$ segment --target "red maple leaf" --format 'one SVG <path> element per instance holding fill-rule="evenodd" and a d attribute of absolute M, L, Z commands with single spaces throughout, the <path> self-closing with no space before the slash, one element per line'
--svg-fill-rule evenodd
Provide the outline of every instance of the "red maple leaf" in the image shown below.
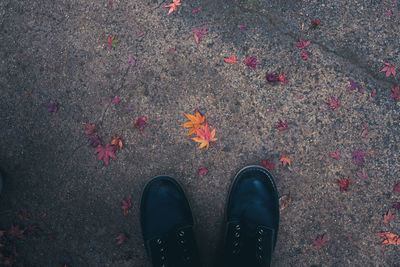
<path fill-rule="evenodd" d="M 311 27 L 310 25 L 309 29 L 313 29 L 317 28 L 320 22 L 319 19 L 315 19 L 315 21 L 312 21 L 311 19 Z"/>
<path fill-rule="evenodd" d="M 345 191 L 349 190 L 348 189 L 349 184 L 350 180 L 349 178 L 345 179 L 347 178 L 340 177 L 341 180 L 335 183 L 338 184 L 340 188 L 340 192 Z"/>
<path fill-rule="evenodd" d="M 92 135 L 97 131 L 98 127 L 96 124 L 94 124 L 84 123 L 84 125 L 86 128 L 87 129 L 83 132 L 88 135 Z"/>
<path fill-rule="evenodd" d="M 198 174 L 204 176 L 208 173 L 208 171 L 205 166 L 200 166 L 198 170 Z"/>
<path fill-rule="evenodd" d="M 291 159 L 288 157 L 284 155 L 282 155 L 279 161 L 282 162 L 283 167 L 287 166 L 285 165 L 290 165 L 291 163 Z"/>
<path fill-rule="evenodd" d="M 386 70 L 386 77 L 389 77 L 391 75 L 396 76 L 396 68 L 392 65 L 389 63 L 383 63 L 387 66 L 385 67 L 380 71 L 378 72 L 385 72 Z"/>
<path fill-rule="evenodd" d="M 314 240 L 312 240 L 314 250 L 315 249 L 320 249 L 328 245 L 329 241 L 328 242 L 326 234 L 321 234 L 323 235 L 317 235 L 317 238 Z"/>
<path fill-rule="evenodd" d="M 335 159 L 338 159 L 339 161 L 340 157 L 340 153 L 341 154 L 339 150 L 336 150 L 336 152 L 330 152 L 330 156 Z"/>
<path fill-rule="evenodd" d="M 121 207 L 125 216 L 126 215 L 130 212 L 129 211 L 130 207 L 131 209 L 132 203 L 131 205 L 132 195 L 129 195 L 127 199 L 127 200 L 122 199 L 121 202 L 122 200 L 122 205 Z"/>
<path fill-rule="evenodd" d="M 397 183 L 393 185 L 393 189 L 395 193 L 400 193 L 400 183 Z"/>
<path fill-rule="evenodd" d="M 371 98 L 373 98 L 374 97 L 376 93 L 376 89 L 373 89 L 372 93 L 371 94 Z"/>
<path fill-rule="evenodd" d="M 202 28 L 193 30 L 195 40 L 198 45 L 201 41 L 205 40 L 204 39 L 204 35 L 208 33 L 206 27 L 204 27 Z"/>
<path fill-rule="evenodd" d="M 279 76 L 277 74 L 273 73 L 269 73 L 267 72 L 265 76 L 268 82 L 270 83 L 274 83 L 279 81 Z"/>
<path fill-rule="evenodd" d="M 381 244 L 382 245 L 400 245 L 400 237 L 397 235 L 389 232 L 386 232 L 382 233 L 376 233 L 376 234 L 385 239 Z"/>
<path fill-rule="evenodd" d="M 30 215 L 31 215 L 27 210 L 25 206 L 22 211 L 20 211 L 17 215 L 20 220 L 29 221 L 30 219 Z"/>
<path fill-rule="evenodd" d="M 383 219 L 382 222 L 385 223 L 389 223 L 393 221 L 394 221 L 395 215 L 393 215 L 391 211 L 389 210 L 391 209 L 389 209 L 386 214 L 383 215 Z"/>
<path fill-rule="evenodd" d="M 298 49 L 303 49 L 307 47 L 309 44 L 310 46 L 310 41 L 308 41 L 304 42 L 300 36 L 299 39 L 299 43 L 297 44 L 296 45 Z"/>
<path fill-rule="evenodd" d="M 257 55 L 256 55 L 252 57 L 251 58 L 249 54 L 244 62 L 243 60 L 243 63 L 249 67 L 250 69 L 255 70 L 255 68 L 256 66 L 262 64 L 258 62 L 257 61 Z"/>
<path fill-rule="evenodd" d="M 302 54 L 303 60 L 307 60 L 309 57 L 309 56 L 306 52 L 302 52 Z"/>
<path fill-rule="evenodd" d="M 284 85 L 285 82 L 287 82 L 289 81 L 285 78 L 289 75 L 285 74 L 284 74 L 280 72 L 278 75 L 279 80 L 282 86 L 283 85 Z"/>
<path fill-rule="evenodd" d="M 269 170 L 273 169 L 274 165 L 275 164 L 270 163 L 270 159 L 266 159 L 268 160 L 266 162 L 263 158 L 262 161 L 262 165 L 265 169 Z"/>
<path fill-rule="evenodd" d="M 330 101 L 329 99 L 325 99 L 324 102 L 328 104 L 327 108 L 335 110 L 336 109 L 340 106 L 340 101 L 339 99 L 332 96 L 329 97 L 331 97 Z"/>
<path fill-rule="evenodd" d="M 400 90 L 399 86 L 395 86 L 397 87 L 391 89 L 393 93 L 390 94 L 390 98 L 391 97 L 396 100 L 400 100 Z"/>
<path fill-rule="evenodd" d="M 219 139 L 215 138 L 216 126 L 211 132 L 209 126 L 206 119 L 205 127 L 204 125 L 204 130 L 200 129 L 196 129 L 196 134 L 197 136 L 193 138 L 190 138 L 194 141 L 200 143 L 198 149 L 200 149 L 204 147 L 205 147 L 207 151 L 210 145 L 210 142 L 213 142 L 218 140 Z"/>
<path fill-rule="evenodd" d="M 238 62 L 235 56 L 232 54 L 231 57 L 230 57 L 226 59 L 223 60 L 227 63 L 231 63 L 232 65 L 238 63 Z"/>
<path fill-rule="evenodd" d="M 119 234 L 115 239 L 117 240 L 117 243 L 115 244 L 120 245 L 129 239 L 128 238 L 125 234 L 121 233 L 123 234 Z"/>
<path fill-rule="evenodd" d="M 138 127 L 141 132 L 143 132 L 144 127 L 147 126 L 147 121 L 146 123 L 147 118 L 145 117 L 140 117 L 140 118 L 135 120 L 135 126 Z M 146 136 L 144 135 L 146 134 L 142 133 L 143 136 Z"/>
<path fill-rule="evenodd" d="M 21 239 L 22 239 L 26 238 L 24 236 L 25 229 L 19 229 L 19 228 L 18 224 L 17 226 L 12 225 L 9 231 L 10 235 L 13 237 L 17 237 Z"/>
<path fill-rule="evenodd" d="M 394 209 L 399 210 L 400 210 L 400 202 L 392 202 L 392 205 Z"/>
<path fill-rule="evenodd" d="M 180 0 L 173 0 L 173 3 L 172 3 L 168 5 L 163 5 L 163 7 L 169 8 L 168 16 L 169 15 L 174 11 L 177 11 L 177 6 L 180 6 L 181 5 Z"/>
<path fill-rule="evenodd" d="M 96 154 L 98 153 L 97 158 L 99 160 L 103 159 L 106 165 L 110 164 L 109 163 L 109 159 L 110 157 L 116 159 L 117 159 L 117 157 L 114 153 L 114 150 L 112 145 L 108 144 L 105 147 L 101 145 L 98 145 L 96 151 L 93 153 Z"/>
<path fill-rule="evenodd" d="M 283 121 L 279 119 L 279 124 L 274 126 L 274 128 L 275 128 L 279 130 L 283 130 L 287 129 L 288 125 L 287 121 L 283 122 Z"/>

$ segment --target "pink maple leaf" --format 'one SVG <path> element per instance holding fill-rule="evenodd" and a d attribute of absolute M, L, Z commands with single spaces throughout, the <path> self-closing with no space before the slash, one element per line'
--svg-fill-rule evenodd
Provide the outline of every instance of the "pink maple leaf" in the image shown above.
<path fill-rule="evenodd" d="M 378 72 L 385 72 L 386 70 L 386 77 L 389 77 L 391 75 L 396 76 L 396 68 L 392 65 L 389 63 L 383 63 L 387 66 L 385 67 L 380 71 Z"/>
<path fill-rule="evenodd" d="M 341 154 L 339 150 L 336 150 L 336 152 L 330 152 L 330 156 L 335 159 L 339 160 L 340 158 L 340 154 Z"/>
<path fill-rule="evenodd" d="M 237 25 L 238 28 L 242 31 L 246 31 L 248 27 L 247 25 Z"/>
<path fill-rule="evenodd" d="M 129 195 L 127 199 L 128 200 L 123 199 L 121 200 L 122 204 L 121 208 L 122 208 L 124 215 L 127 215 L 129 212 L 129 210 L 132 206 L 131 199 L 132 201 L 132 195 Z"/>
<path fill-rule="evenodd" d="M 398 85 L 396 87 L 391 89 L 393 93 L 390 94 L 390 97 L 396 100 L 400 100 L 400 89 Z"/>
<path fill-rule="evenodd" d="M 200 11 L 202 7 L 203 6 L 199 6 L 199 7 L 193 10 L 192 13 L 193 14 L 194 14 Z"/>
<path fill-rule="evenodd" d="M 332 96 L 329 97 L 332 99 L 328 100 L 330 99 L 326 99 L 323 101 L 329 105 L 329 106 L 326 107 L 329 109 L 333 109 L 333 110 L 337 109 L 340 105 L 340 101 L 339 99 Z"/>
<path fill-rule="evenodd" d="M 296 47 L 299 49 L 303 49 L 307 47 L 309 44 L 310 46 L 310 41 L 308 41 L 304 42 L 300 36 L 299 38 L 299 42 L 300 43 L 296 44 Z"/>
<path fill-rule="evenodd" d="M 43 104 L 43 106 L 47 108 L 48 110 L 48 112 L 57 112 L 58 107 L 58 103 L 54 100 L 50 100 L 50 102 L 48 103 Z"/>
<path fill-rule="evenodd" d="M 385 12 L 385 15 L 389 15 L 388 16 L 392 15 L 392 14 L 391 10 L 389 10 Z"/>
<path fill-rule="evenodd" d="M 89 140 L 88 144 L 92 146 L 92 147 L 96 147 L 100 145 L 102 145 L 103 141 L 102 143 L 102 139 L 99 135 L 95 134 L 93 134 L 89 136 Z"/>
<path fill-rule="evenodd" d="M 350 87 L 345 88 L 349 91 L 352 91 L 356 89 L 357 89 L 359 90 L 357 91 L 361 93 L 363 89 L 362 88 L 361 86 L 350 78 L 348 80 L 350 83 Z"/>
<path fill-rule="evenodd" d="M 285 78 L 289 75 L 285 74 L 284 74 L 280 72 L 278 75 L 279 80 L 281 85 L 284 85 L 285 82 L 287 82 L 289 81 Z"/>
<path fill-rule="evenodd" d="M 309 56 L 306 52 L 302 52 L 302 54 L 303 60 L 307 60 L 309 57 Z"/>
<path fill-rule="evenodd" d="M 371 98 L 373 98 L 374 97 L 376 93 L 376 89 L 373 89 L 372 93 L 371 94 Z"/>
<path fill-rule="evenodd" d="M 208 173 L 208 171 L 205 166 L 200 166 L 198 170 L 198 174 L 204 176 Z"/>
<path fill-rule="evenodd" d="M 136 63 L 135 59 L 131 56 L 130 56 L 128 60 L 128 63 L 131 63 L 132 68 L 135 67 Z"/>
<path fill-rule="evenodd" d="M 108 143 L 105 147 L 101 145 L 98 145 L 96 151 L 93 153 L 96 154 L 98 153 L 97 158 L 99 160 L 103 159 L 106 165 L 110 164 L 109 163 L 109 159 L 110 157 L 116 159 L 117 159 L 117 157 L 114 153 L 113 146 L 109 144 Z"/>
<path fill-rule="evenodd" d="M 204 27 L 202 28 L 193 30 L 195 40 L 198 45 L 201 41 L 205 40 L 204 39 L 204 35 L 208 33 L 206 27 Z"/>
<path fill-rule="evenodd" d="M 269 73 L 267 72 L 265 76 L 268 82 L 270 83 L 274 83 L 279 81 L 279 76 L 277 74 L 273 73 Z"/>
<path fill-rule="evenodd" d="M 242 62 L 246 65 L 247 65 L 250 69 L 255 70 L 255 68 L 256 66 L 262 64 L 258 62 L 257 61 L 257 55 L 256 55 L 252 57 L 251 57 L 248 55 L 245 61 Z"/>
<path fill-rule="evenodd" d="M 340 192 L 345 191 L 349 190 L 348 189 L 349 184 L 350 180 L 351 179 L 347 178 L 340 177 L 341 180 L 336 182 L 336 184 L 338 184 L 340 188 Z"/>
<path fill-rule="evenodd" d="M 120 245 L 129 239 L 128 238 L 125 234 L 121 233 L 123 234 L 119 234 L 115 239 L 117 240 L 117 243 L 115 244 Z"/>
<path fill-rule="evenodd" d="M 362 172 L 358 172 L 356 173 L 358 177 L 362 180 L 366 180 L 368 179 L 368 175 L 365 168 L 364 169 L 363 167 Z"/>
<path fill-rule="evenodd" d="M 395 193 L 400 193 L 400 183 L 397 183 L 393 185 L 393 189 Z"/>
<path fill-rule="evenodd" d="M 314 240 L 312 240 L 314 250 L 315 249 L 320 249 L 328 245 L 329 241 L 328 242 L 326 234 L 321 234 L 323 235 L 317 235 L 317 238 Z"/>
<path fill-rule="evenodd" d="M 147 118 L 145 117 L 140 117 L 140 118 L 135 120 L 135 126 L 138 127 L 141 132 L 143 132 L 144 127 L 147 126 L 147 121 L 146 123 Z M 144 135 L 146 134 L 142 133 L 143 136 L 146 136 Z"/>
<path fill-rule="evenodd" d="M 114 103 L 117 104 L 121 101 L 120 100 L 117 95 L 112 99 L 113 104 Z"/>
<path fill-rule="evenodd" d="M 273 127 L 279 130 L 284 130 L 288 128 L 288 124 L 287 121 L 283 122 L 282 120 L 279 120 L 279 124 L 274 126 Z"/>
<path fill-rule="evenodd" d="M 352 162 L 357 165 L 360 164 L 364 163 L 365 162 L 364 158 L 369 154 L 363 152 L 361 149 L 354 149 L 353 153 L 353 157 Z"/>

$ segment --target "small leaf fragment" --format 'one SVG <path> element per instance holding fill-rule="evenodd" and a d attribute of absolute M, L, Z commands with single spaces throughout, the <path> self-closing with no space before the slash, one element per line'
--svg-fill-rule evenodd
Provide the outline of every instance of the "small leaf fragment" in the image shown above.
<path fill-rule="evenodd" d="M 281 212 L 286 209 L 289 205 L 291 201 L 291 199 L 290 195 L 284 195 L 279 198 L 279 204 L 280 212 Z"/>

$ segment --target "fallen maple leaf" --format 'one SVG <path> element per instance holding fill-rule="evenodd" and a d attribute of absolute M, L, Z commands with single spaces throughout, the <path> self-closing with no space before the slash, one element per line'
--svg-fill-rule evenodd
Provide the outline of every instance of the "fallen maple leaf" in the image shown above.
<path fill-rule="evenodd" d="M 43 106 L 47 108 L 48 110 L 48 112 L 57 112 L 58 107 L 58 103 L 54 100 L 50 100 L 50 102 L 48 103 L 43 104 Z"/>
<path fill-rule="evenodd" d="M 235 56 L 232 54 L 231 57 L 230 57 L 226 59 L 223 60 L 227 63 L 231 63 L 232 65 L 238 63 L 238 62 Z"/>
<path fill-rule="evenodd" d="M 365 168 L 364 169 L 363 167 L 362 172 L 358 172 L 356 173 L 358 177 L 362 180 L 366 180 L 368 179 L 368 175 Z"/>
<path fill-rule="evenodd" d="M 281 85 L 284 85 L 285 82 L 287 82 L 289 81 L 285 78 L 289 75 L 285 74 L 284 74 L 280 72 L 278 75 L 279 80 Z"/>
<path fill-rule="evenodd" d="M 279 204 L 280 212 L 281 212 L 286 209 L 289 205 L 291 201 L 291 199 L 290 195 L 284 195 L 279 198 Z"/>
<path fill-rule="evenodd" d="M 384 241 L 380 244 L 383 245 L 400 245 L 400 237 L 397 235 L 393 233 L 389 232 L 385 232 L 381 233 L 375 233 L 378 235 L 384 239 Z"/>
<path fill-rule="evenodd" d="M 108 42 L 108 47 L 111 51 L 113 49 L 111 48 L 116 48 L 117 45 L 119 41 L 114 39 L 114 37 L 108 36 L 107 40 Z"/>
<path fill-rule="evenodd" d="M 251 58 L 249 54 L 244 62 L 243 60 L 243 63 L 249 67 L 250 69 L 255 70 L 255 68 L 256 66 L 262 64 L 258 62 L 257 61 L 257 55 L 256 55 L 252 57 Z"/>
<path fill-rule="evenodd" d="M 112 99 L 113 104 L 114 103 L 117 104 L 121 101 L 120 100 L 117 95 Z"/>
<path fill-rule="evenodd" d="M 279 130 L 284 130 L 288 128 L 288 124 L 287 121 L 283 122 L 283 121 L 279 119 L 279 124 L 274 126 L 273 127 Z"/>
<path fill-rule="evenodd" d="M 131 66 L 132 68 L 135 67 L 136 63 L 135 59 L 131 56 L 130 56 L 128 60 L 128 63 L 131 63 Z"/>
<path fill-rule="evenodd" d="M 352 91 L 356 89 L 358 89 L 358 93 L 359 92 L 361 93 L 363 89 L 362 88 L 359 84 L 355 82 L 350 78 L 348 80 L 350 83 L 350 87 L 345 88 L 349 91 Z"/>
<path fill-rule="evenodd" d="M 306 52 L 302 52 L 302 54 L 303 60 L 307 60 L 309 57 L 309 56 Z"/>
<path fill-rule="evenodd" d="M 397 183 L 393 185 L 393 189 L 395 193 L 400 193 L 400 183 Z"/>
<path fill-rule="evenodd" d="M 215 138 L 215 134 L 216 128 L 214 128 L 211 132 L 206 119 L 204 130 L 200 129 L 196 129 L 196 131 L 197 137 L 191 138 L 194 141 L 200 143 L 200 146 L 197 148 L 200 149 L 204 147 L 208 150 L 210 143 L 219 139 Z"/>
<path fill-rule="evenodd" d="M 399 210 L 400 210 L 400 201 L 398 202 L 392 202 L 392 205 L 394 209 Z"/>
<path fill-rule="evenodd" d="M 88 144 L 92 146 L 92 147 L 96 147 L 103 144 L 101 137 L 96 134 L 91 134 L 93 135 L 90 135 Z"/>
<path fill-rule="evenodd" d="M 20 220 L 29 221 L 30 219 L 30 215 L 31 215 L 26 208 L 25 206 L 23 209 L 23 210 L 20 211 L 17 215 Z"/>
<path fill-rule="evenodd" d="M 206 27 L 202 27 L 204 28 L 198 29 L 193 30 L 195 40 L 198 45 L 201 41 L 205 40 L 204 39 L 204 35 L 208 33 Z"/>
<path fill-rule="evenodd" d="M 200 168 L 198 170 L 198 174 L 204 176 L 208 173 L 208 171 L 205 166 L 200 166 Z"/>
<path fill-rule="evenodd" d="M 296 47 L 299 49 L 303 49 L 307 47 L 309 44 L 310 46 L 310 41 L 304 42 L 301 38 L 300 36 L 299 38 L 299 42 L 300 43 L 296 44 Z"/>
<path fill-rule="evenodd" d="M 267 72 L 265 76 L 268 82 L 270 83 L 274 83 L 279 81 L 279 78 L 277 74 L 273 73 L 269 73 Z"/>
<path fill-rule="evenodd" d="M 282 162 L 283 167 L 287 166 L 285 165 L 289 165 L 291 164 L 291 160 L 290 158 L 285 156 L 286 155 L 282 155 L 279 161 Z"/>
<path fill-rule="evenodd" d="M 396 87 L 391 89 L 393 93 L 390 94 L 390 97 L 396 100 L 400 100 L 400 89 L 398 85 Z"/>
<path fill-rule="evenodd" d="M 373 98 L 374 97 L 376 93 L 376 89 L 373 89 L 372 93 L 371 94 L 371 98 Z"/>
<path fill-rule="evenodd" d="M 117 135 L 113 136 L 111 141 L 110 143 L 113 147 L 113 151 L 114 151 L 118 150 L 119 149 L 117 148 L 122 149 L 123 144 L 123 140 L 118 136 Z"/>
<path fill-rule="evenodd" d="M 317 238 L 314 240 L 312 240 L 314 250 L 315 249 L 320 249 L 328 245 L 329 241 L 328 242 L 326 234 L 321 234 L 323 235 L 317 235 Z"/>
<path fill-rule="evenodd" d="M 113 146 L 109 144 L 108 143 L 105 147 L 101 145 L 98 145 L 96 151 L 93 153 L 96 154 L 98 153 L 97 158 L 99 160 L 103 159 L 106 165 L 110 164 L 109 163 L 109 159 L 110 157 L 115 159 L 119 158 L 114 154 Z"/>
<path fill-rule="evenodd" d="M 167 5 L 163 5 L 163 7 L 168 8 L 169 8 L 168 16 L 169 15 L 174 11 L 177 11 L 177 7 L 181 5 L 180 0 L 173 0 L 173 2 L 171 4 Z"/>
<path fill-rule="evenodd" d="M 205 116 L 201 116 L 197 108 L 195 111 L 195 115 L 188 114 L 184 112 L 181 112 L 190 120 L 182 125 L 178 125 L 181 127 L 190 128 L 190 129 L 187 135 L 188 136 L 197 132 L 195 131 L 199 129 L 203 130 L 205 126 L 200 124 L 204 123 L 205 119 Z"/>
<path fill-rule="evenodd" d="M 309 29 L 316 29 L 319 25 L 320 22 L 319 19 L 315 19 L 315 21 L 312 21 L 311 19 L 311 27 L 310 25 Z"/>
<path fill-rule="evenodd" d="M 383 219 L 382 222 L 385 223 L 389 223 L 393 221 L 394 221 L 395 215 L 393 215 L 391 211 L 389 210 L 391 209 L 389 209 L 386 214 L 383 215 Z"/>
<path fill-rule="evenodd" d="M 385 67 L 380 71 L 378 72 L 385 72 L 386 70 L 386 77 L 389 77 L 391 75 L 396 76 L 396 68 L 392 65 L 389 63 L 383 63 L 387 66 Z"/>
<path fill-rule="evenodd" d="M 363 123 L 361 127 L 361 137 L 364 137 L 368 132 L 368 125 L 367 123 Z"/>
<path fill-rule="evenodd" d="M 385 15 L 389 15 L 388 16 L 392 15 L 392 14 L 391 10 L 389 10 L 385 12 Z"/>
<path fill-rule="evenodd" d="M 242 31 L 246 31 L 248 27 L 247 25 L 237 25 L 238 28 Z"/>
<path fill-rule="evenodd" d="M 84 132 L 85 134 L 90 135 L 94 134 L 97 130 L 98 128 L 99 127 L 95 124 L 84 123 L 84 125 L 86 128 L 86 130 Z"/>
<path fill-rule="evenodd" d="M 340 154 L 341 154 L 339 150 L 336 150 L 336 152 L 330 152 L 330 156 L 335 159 L 339 160 L 340 158 Z"/>
<path fill-rule="evenodd" d="M 364 152 L 360 149 L 354 149 L 353 153 L 353 157 L 352 162 L 357 165 L 360 164 L 364 163 L 365 162 L 364 158 L 369 154 L 365 153 L 362 153 Z"/>
<path fill-rule="evenodd" d="M 340 192 L 345 191 L 349 190 L 348 189 L 349 184 L 350 180 L 349 178 L 345 179 L 347 178 L 340 177 L 341 180 L 336 182 L 336 184 L 338 184 L 340 188 Z"/>
<path fill-rule="evenodd" d="M 117 240 L 116 244 L 119 245 L 120 245 L 129 239 L 128 238 L 125 234 L 119 234 L 115 239 Z"/>
<path fill-rule="evenodd" d="M 121 207 L 125 216 L 126 215 L 130 212 L 129 211 L 130 207 L 131 209 L 132 203 L 131 205 L 132 195 L 129 195 L 127 199 L 127 200 L 122 199 L 122 205 Z"/>
<path fill-rule="evenodd" d="M 146 123 L 147 118 L 145 117 L 140 117 L 140 118 L 135 120 L 135 126 L 138 127 L 141 132 L 142 132 L 145 126 L 147 126 L 147 121 Z M 143 132 L 142 135 L 144 135 Z"/>
<path fill-rule="evenodd" d="M 25 238 L 24 235 L 25 229 L 19 229 L 19 228 L 18 224 L 17 226 L 12 225 L 9 231 L 10 235 L 13 237 L 17 237 L 21 239 Z"/>
<path fill-rule="evenodd" d="M 202 7 L 203 6 L 199 6 L 199 7 L 193 10 L 192 13 L 193 14 L 194 14 L 200 11 Z"/>
<path fill-rule="evenodd" d="M 325 99 L 324 102 L 328 104 L 327 108 L 335 110 L 336 109 L 340 106 L 340 101 L 339 99 L 332 96 L 329 97 L 332 99 L 328 100 L 330 99 Z"/>
<path fill-rule="evenodd" d="M 270 159 L 266 159 L 268 160 L 266 162 L 263 158 L 262 161 L 262 165 L 265 169 L 269 170 L 273 169 L 274 165 L 275 164 L 270 163 Z"/>

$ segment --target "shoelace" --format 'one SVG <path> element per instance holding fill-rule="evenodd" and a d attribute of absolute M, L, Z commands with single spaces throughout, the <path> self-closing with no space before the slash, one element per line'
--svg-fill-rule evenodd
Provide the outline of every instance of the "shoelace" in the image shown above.
<path fill-rule="evenodd" d="M 240 224 L 236 224 L 234 227 L 232 249 L 233 247 L 232 254 L 234 254 L 234 255 L 239 253 L 241 249 L 241 228 Z"/>
<path fill-rule="evenodd" d="M 159 238 L 155 240 L 155 242 L 157 246 L 158 252 L 158 258 L 157 262 L 158 262 L 160 267 L 164 267 L 168 266 L 166 264 L 167 258 L 166 254 L 165 241 L 163 239 Z"/>

